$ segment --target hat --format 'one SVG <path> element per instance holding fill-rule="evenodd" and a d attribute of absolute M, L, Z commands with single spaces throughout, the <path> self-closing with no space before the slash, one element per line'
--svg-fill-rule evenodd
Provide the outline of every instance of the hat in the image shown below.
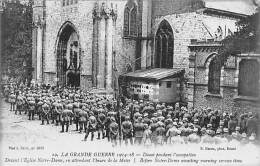
<path fill-rule="evenodd" d="M 177 126 L 177 122 L 175 122 L 171 123 L 175 126 Z"/>
<path fill-rule="evenodd" d="M 207 128 L 212 127 L 212 124 L 207 124 Z"/>
<path fill-rule="evenodd" d="M 217 129 L 216 134 L 221 134 L 222 132 L 222 130 L 221 129 Z"/>
<path fill-rule="evenodd" d="M 240 131 L 240 127 L 238 125 L 235 129 L 236 131 Z"/>
<path fill-rule="evenodd" d="M 223 129 L 224 133 L 228 133 L 228 128 L 225 128 Z"/>

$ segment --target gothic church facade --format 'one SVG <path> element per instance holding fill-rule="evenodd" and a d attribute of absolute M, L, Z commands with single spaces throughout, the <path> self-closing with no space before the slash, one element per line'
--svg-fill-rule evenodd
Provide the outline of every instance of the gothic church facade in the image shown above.
<path fill-rule="evenodd" d="M 185 70 L 187 79 L 180 100 L 187 103 L 191 107 L 201 106 L 198 104 L 194 103 L 194 99 L 199 91 L 194 92 L 195 84 L 192 80 L 194 79 L 194 72 L 197 68 L 192 67 L 193 62 L 192 55 L 197 48 L 204 48 L 205 58 L 216 52 L 217 45 L 210 50 L 208 46 L 202 44 L 194 45 L 194 40 L 212 41 L 216 42 L 220 41 L 237 30 L 235 24 L 239 20 L 253 14 L 254 9 L 251 5 L 238 0 L 229 2 L 235 4 L 229 4 L 232 8 L 223 9 L 223 6 L 228 6 L 224 0 L 220 2 L 209 0 L 103 0 L 35 0 L 33 8 L 34 13 L 33 48 L 33 64 L 34 70 L 33 77 L 36 82 L 62 86 L 66 85 L 71 86 L 77 86 L 83 88 L 94 88 L 108 92 L 112 92 L 118 89 L 118 76 L 126 73 L 143 70 L 148 71 L 155 68 L 172 69 L 180 69 Z M 212 104 L 205 102 L 207 99 L 203 102 L 206 107 Z M 208 78 L 206 78 L 202 84 L 208 84 Z M 195 76 L 203 78 L 208 74 Z M 222 101 L 218 101 L 218 109 Z M 207 73 L 207 68 L 202 71 Z M 239 5 L 240 10 L 236 10 Z M 232 86 L 233 89 L 238 87 Z M 213 95 L 209 97 L 217 97 Z M 257 85 L 259 88 L 259 81 Z"/>

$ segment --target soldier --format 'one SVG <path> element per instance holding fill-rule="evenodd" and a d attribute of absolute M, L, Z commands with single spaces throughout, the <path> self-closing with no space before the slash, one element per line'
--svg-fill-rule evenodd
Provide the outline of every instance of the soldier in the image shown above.
<path fill-rule="evenodd" d="M 49 106 L 47 101 L 45 100 L 43 105 L 42 106 L 42 113 L 41 117 L 42 123 L 41 125 L 44 125 L 44 120 L 46 120 L 48 125 L 49 123 L 49 117 L 48 117 L 50 110 L 50 106 Z"/>
<path fill-rule="evenodd" d="M 234 116 L 232 115 L 230 115 L 230 121 L 229 119 L 228 124 L 229 134 L 232 134 L 234 132 L 237 125 L 237 121 L 236 121 Z"/>
<path fill-rule="evenodd" d="M 117 123 L 116 124 L 115 119 L 113 116 L 111 119 L 111 123 L 109 127 L 110 129 L 109 136 L 110 134 L 111 141 L 113 146 L 116 146 L 117 144 L 117 139 L 119 132 L 119 127 Z"/>
<path fill-rule="evenodd" d="M 15 96 L 14 92 L 10 92 L 12 93 L 9 95 L 9 101 L 11 105 L 10 110 L 10 111 L 14 111 L 15 109 L 16 96 Z"/>
<path fill-rule="evenodd" d="M 127 116 L 126 115 L 125 120 L 122 124 L 122 126 L 123 140 L 124 140 L 126 145 L 128 145 L 128 139 L 130 140 L 130 144 L 133 145 L 133 137 L 132 139 L 133 135 L 133 126 L 130 120 L 130 118 L 131 117 Z"/>
<path fill-rule="evenodd" d="M 98 114 L 97 119 L 98 125 L 97 123 L 98 134 L 98 138 L 96 139 L 100 139 L 100 136 L 102 132 L 102 139 L 106 138 L 105 137 L 105 127 L 106 117 L 104 113 L 105 110 L 104 109 L 100 109 Z"/>
<path fill-rule="evenodd" d="M 171 128 L 170 127 L 166 134 L 167 140 L 167 144 L 172 144 L 173 142 L 172 143 L 172 138 L 177 136 L 180 131 L 180 130 L 177 129 L 177 123 L 175 122 L 173 122 Z"/>
<path fill-rule="evenodd" d="M 157 144 L 162 145 L 164 144 L 164 140 L 165 132 L 164 123 L 160 121 L 158 122 L 158 126 L 156 130 L 156 134 Z"/>
<path fill-rule="evenodd" d="M 105 125 L 106 136 L 108 139 L 109 142 L 110 140 L 109 131 L 109 127 L 111 123 L 111 119 L 113 116 L 112 112 L 109 112 L 107 113 L 108 117 L 106 118 Z"/>
<path fill-rule="evenodd" d="M 15 113 L 16 115 L 18 110 L 20 115 L 21 115 L 23 102 L 23 98 L 21 94 L 19 93 L 18 97 L 17 98 L 17 102 L 16 103 L 17 107 L 15 111 Z"/>
<path fill-rule="evenodd" d="M 138 117 L 137 121 L 134 125 L 134 129 L 135 137 L 134 143 L 140 145 L 143 137 L 144 128 L 144 124 L 142 122 L 142 117 Z"/>
<path fill-rule="evenodd" d="M 34 116 L 35 106 L 35 101 L 34 100 L 30 100 L 28 103 L 29 108 L 28 106 L 29 114 L 28 113 L 29 120 L 34 120 Z"/>
<path fill-rule="evenodd" d="M 156 117 L 152 117 L 151 119 L 152 123 L 150 125 L 150 129 L 152 133 L 151 134 L 151 142 L 154 144 L 156 144 L 156 130 L 158 126 L 157 119 Z"/>
<path fill-rule="evenodd" d="M 79 121 L 80 117 L 79 113 L 82 111 L 79 107 L 79 103 L 75 103 L 73 104 L 74 110 L 73 108 L 74 118 L 74 122 L 76 125 L 76 131 L 80 130 L 79 129 Z"/>
<path fill-rule="evenodd" d="M 151 133 L 152 133 L 148 125 L 149 124 L 144 124 L 144 130 L 145 128 L 142 140 L 143 145 L 147 147 L 151 146 L 152 145 L 151 140 Z"/>
<path fill-rule="evenodd" d="M 52 124 L 54 124 L 56 120 L 56 125 L 58 123 L 57 120 L 59 111 L 58 113 L 58 107 L 59 105 L 57 101 L 56 100 L 53 104 L 52 102 L 51 116 L 52 120 Z"/>
<path fill-rule="evenodd" d="M 61 124 L 62 128 L 61 132 L 63 133 L 64 131 L 64 127 L 66 124 L 66 132 L 68 132 L 69 126 L 70 117 L 69 114 L 72 110 L 71 109 L 71 105 L 67 104 L 65 107 L 65 110 L 62 111 L 61 116 Z"/>
<path fill-rule="evenodd" d="M 97 121 L 93 113 L 94 112 L 90 112 L 90 115 L 89 120 L 87 124 L 87 130 L 84 140 L 86 141 L 88 137 L 89 133 L 91 133 L 91 141 L 93 141 L 94 135 L 95 130 L 96 132 L 97 126 Z"/>
<path fill-rule="evenodd" d="M 87 128 L 88 115 L 89 109 L 88 111 L 84 105 L 82 108 L 82 111 L 83 109 L 84 113 L 80 114 L 79 124 L 80 126 L 80 130 L 79 128 L 80 132 L 81 133 L 84 127 L 84 131 L 86 134 Z"/>

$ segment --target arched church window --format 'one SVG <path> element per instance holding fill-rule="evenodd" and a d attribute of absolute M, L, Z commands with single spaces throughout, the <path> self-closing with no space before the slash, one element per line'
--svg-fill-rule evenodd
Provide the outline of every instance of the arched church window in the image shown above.
<path fill-rule="evenodd" d="M 209 65 L 208 82 L 208 92 L 212 94 L 220 94 L 220 85 L 221 69 L 221 64 L 219 60 L 216 57 L 212 59 Z"/>
<path fill-rule="evenodd" d="M 129 0 L 127 4 L 126 5 L 124 12 L 124 37 L 133 36 L 137 36 L 137 5 L 131 0 Z"/>
<path fill-rule="evenodd" d="M 129 21 L 129 17 L 130 11 L 128 7 L 126 7 L 124 13 L 124 36 L 128 36 L 129 34 L 130 29 L 129 28 L 129 23 L 130 25 Z"/>
<path fill-rule="evenodd" d="M 174 41 L 173 32 L 171 27 L 169 23 L 165 20 L 163 21 L 162 21 L 156 34 L 156 48 L 155 67 L 158 68 L 172 68 L 173 66 L 173 59 Z"/>
<path fill-rule="evenodd" d="M 239 84 L 238 93 L 239 95 L 244 96 L 258 97 L 259 95 L 259 88 L 258 90 L 259 85 L 260 69 L 258 61 L 253 59 L 245 59 L 241 61 L 239 65 L 239 79 L 238 86 Z"/>
<path fill-rule="evenodd" d="M 137 17 L 136 19 L 137 15 L 137 9 L 135 6 L 133 9 L 132 7 L 130 18 L 130 36 L 137 36 L 137 27 L 136 25 L 137 21 Z"/>

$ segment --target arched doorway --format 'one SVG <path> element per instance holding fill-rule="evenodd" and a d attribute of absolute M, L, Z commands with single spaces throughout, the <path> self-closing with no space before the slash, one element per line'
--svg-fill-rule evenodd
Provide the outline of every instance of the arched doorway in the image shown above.
<path fill-rule="evenodd" d="M 81 64 L 80 59 L 81 47 L 80 49 L 79 37 L 72 23 L 68 22 L 66 22 L 62 27 L 58 36 L 57 55 L 57 85 L 62 86 L 80 87 L 80 65 Z"/>

